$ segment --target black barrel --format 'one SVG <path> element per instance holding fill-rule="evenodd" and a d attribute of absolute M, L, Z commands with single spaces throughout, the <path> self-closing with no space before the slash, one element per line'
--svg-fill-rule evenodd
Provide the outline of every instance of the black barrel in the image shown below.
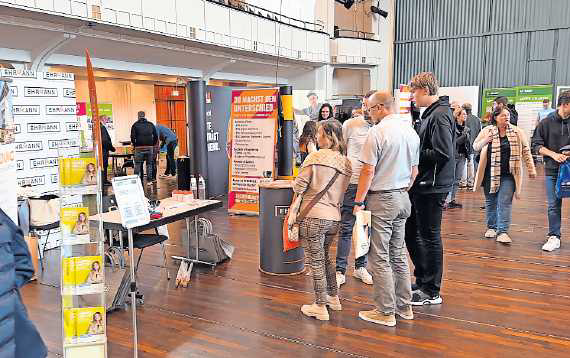
<path fill-rule="evenodd" d="M 270 274 L 283 275 L 298 274 L 302 272 L 304 268 L 304 251 L 301 247 L 285 252 L 283 250 L 283 244 L 282 231 L 284 218 L 291 203 L 293 195 L 292 182 L 287 180 L 280 180 L 266 183 L 260 183 L 259 187 L 260 193 L 260 218 L 259 222 L 260 238 L 260 271 Z"/>
<path fill-rule="evenodd" d="M 177 178 L 178 190 L 190 190 L 191 186 L 191 169 L 190 162 L 191 164 L 190 158 L 186 156 L 182 156 L 177 159 Z"/>

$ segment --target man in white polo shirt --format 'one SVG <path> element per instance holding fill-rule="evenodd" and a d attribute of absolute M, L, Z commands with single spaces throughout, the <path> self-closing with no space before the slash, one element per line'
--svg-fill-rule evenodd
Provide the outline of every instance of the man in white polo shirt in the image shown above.
<path fill-rule="evenodd" d="M 359 160 L 362 147 L 368 135 L 368 131 L 374 123 L 368 113 L 367 104 L 367 100 L 375 91 L 370 91 L 364 96 L 362 104 L 363 115 L 352 118 L 343 123 L 343 135 L 347 149 L 347 155 L 351 162 L 352 168 L 352 174 L 349 185 L 344 195 L 343 204 L 341 210 L 341 225 L 339 238 L 337 246 L 336 267 L 336 276 L 338 287 L 345 283 L 348 263 L 348 258 L 352 244 L 352 233 L 355 222 L 355 217 L 353 213 L 354 203 L 360 172 L 362 164 Z M 373 285 L 373 280 L 366 268 L 367 264 L 366 255 L 364 255 L 355 259 L 354 277 L 369 285 Z"/>
<path fill-rule="evenodd" d="M 405 223 L 411 212 L 411 205 L 407 191 L 413 184 L 418 171 L 420 139 L 411 126 L 394 113 L 394 98 L 387 92 L 377 92 L 368 99 L 368 109 L 373 121 L 379 123 L 371 128 L 361 152 L 360 160 L 362 165 L 354 207 L 355 214 L 364 208 L 364 200 L 367 199 L 366 208 L 372 215 L 371 245 L 368 260 L 374 279 L 374 299 L 376 307 L 373 311 L 359 311 L 359 317 L 367 321 L 388 326 L 396 325 L 395 314 L 406 320 L 414 319 L 411 304 L 411 282 L 405 242 Z"/>

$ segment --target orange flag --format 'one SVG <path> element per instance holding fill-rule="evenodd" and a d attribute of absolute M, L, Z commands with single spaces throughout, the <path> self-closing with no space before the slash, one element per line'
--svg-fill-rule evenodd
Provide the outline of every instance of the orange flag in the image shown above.
<path fill-rule="evenodd" d="M 101 124 L 99 115 L 97 98 L 95 81 L 93 71 L 92 63 L 90 57 L 89 50 L 87 49 L 85 50 L 89 93 L 93 127 L 93 137 L 95 142 L 95 146 L 97 155 L 97 166 L 101 169 L 103 164 L 102 163 L 103 160 L 102 153 Z"/>

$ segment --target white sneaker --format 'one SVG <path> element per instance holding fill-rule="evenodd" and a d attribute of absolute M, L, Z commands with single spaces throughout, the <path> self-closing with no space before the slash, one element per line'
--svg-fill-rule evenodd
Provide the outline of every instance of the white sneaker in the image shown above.
<path fill-rule="evenodd" d="M 366 284 L 371 285 L 373 284 L 373 279 L 371 275 L 369 273 L 366 268 L 362 267 L 361 268 L 355 269 L 352 276 L 359 279 Z"/>
<path fill-rule="evenodd" d="M 484 233 L 485 238 L 495 238 L 497 235 L 496 231 L 493 229 L 488 229 L 485 233 L 485 235 Z"/>
<path fill-rule="evenodd" d="M 345 275 L 338 271 L 337 270 L 336 275 L 337 287 L 339 287 L 346 282 L 346 280 Z"/>
<path fill-rule="evenodd" d="M 500 243 L 508 244 L 512 243 L 512 239 L 510 238 L 508 234 L 504 233 L 503 233 L 499 235 L 498 236 L 496 240 L 496 241 Z"/>
<path fill-rule="evenodd" d="M 549 252 L 551 252 L 560 248 L 561 243 L 559 238 L 555 236 L 550 236 L 546 242 L 542 247 L 542 250 Z"/>

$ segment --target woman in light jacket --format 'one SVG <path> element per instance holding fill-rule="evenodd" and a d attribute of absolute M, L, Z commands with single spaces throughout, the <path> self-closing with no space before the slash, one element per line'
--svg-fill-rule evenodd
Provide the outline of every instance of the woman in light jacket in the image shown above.
<path fill-rule="evenodd" d="M 519 127 L 510 124 L 510 112 L 506 108 L 497 110 L 492 113 L 490 124 L 481 131 L 474 142 L 473 146 L 475 151 L 481 151 L 480 159 L 475 181 L 474 192 L 480 185 L 484 188 L 487 228 L 485 238 L 496 238 L 497 242 L 508 244 L 512 242 L 508 232 L 511 222 L 511 218 L 513 195 L 518 199 L 522 190 L 523 173 L 522 164 L 523 160 L 530 178 L 536 178 L 536 172 L 526 134 Z"/>
<path fill-rule="evenodd" d="M 314 206 L 310 209 L 305 217 L 299 224 L 299 236 L 302 243 L 312 271 L 316 300 L 314 304 L 301 306 L 302 314 L 322 320 L 329 320 L 328 306 L 334 310 L 341 310 L 341 305 L 338 296 L 335 267 L 330 259 L 329 250 L 337 236 L 340 226 L 340 209 L 344 194 L 348 186 L 352 171 L 350 162 L 346 155 L 346 149 L 342 134 L 342 126 L 339 121 L 333 119 L 323 121 L 318 123 L 317 142 L 320 149 L 308 155 L 303 164 L 299 174 L 295 180 L 293 189 L 296 195 L 302 195 L 302 200 L 299 212 L 303 212 L 304 208 L 329 184 L 337 172 L 339 173 L 332 185 Z"/>

